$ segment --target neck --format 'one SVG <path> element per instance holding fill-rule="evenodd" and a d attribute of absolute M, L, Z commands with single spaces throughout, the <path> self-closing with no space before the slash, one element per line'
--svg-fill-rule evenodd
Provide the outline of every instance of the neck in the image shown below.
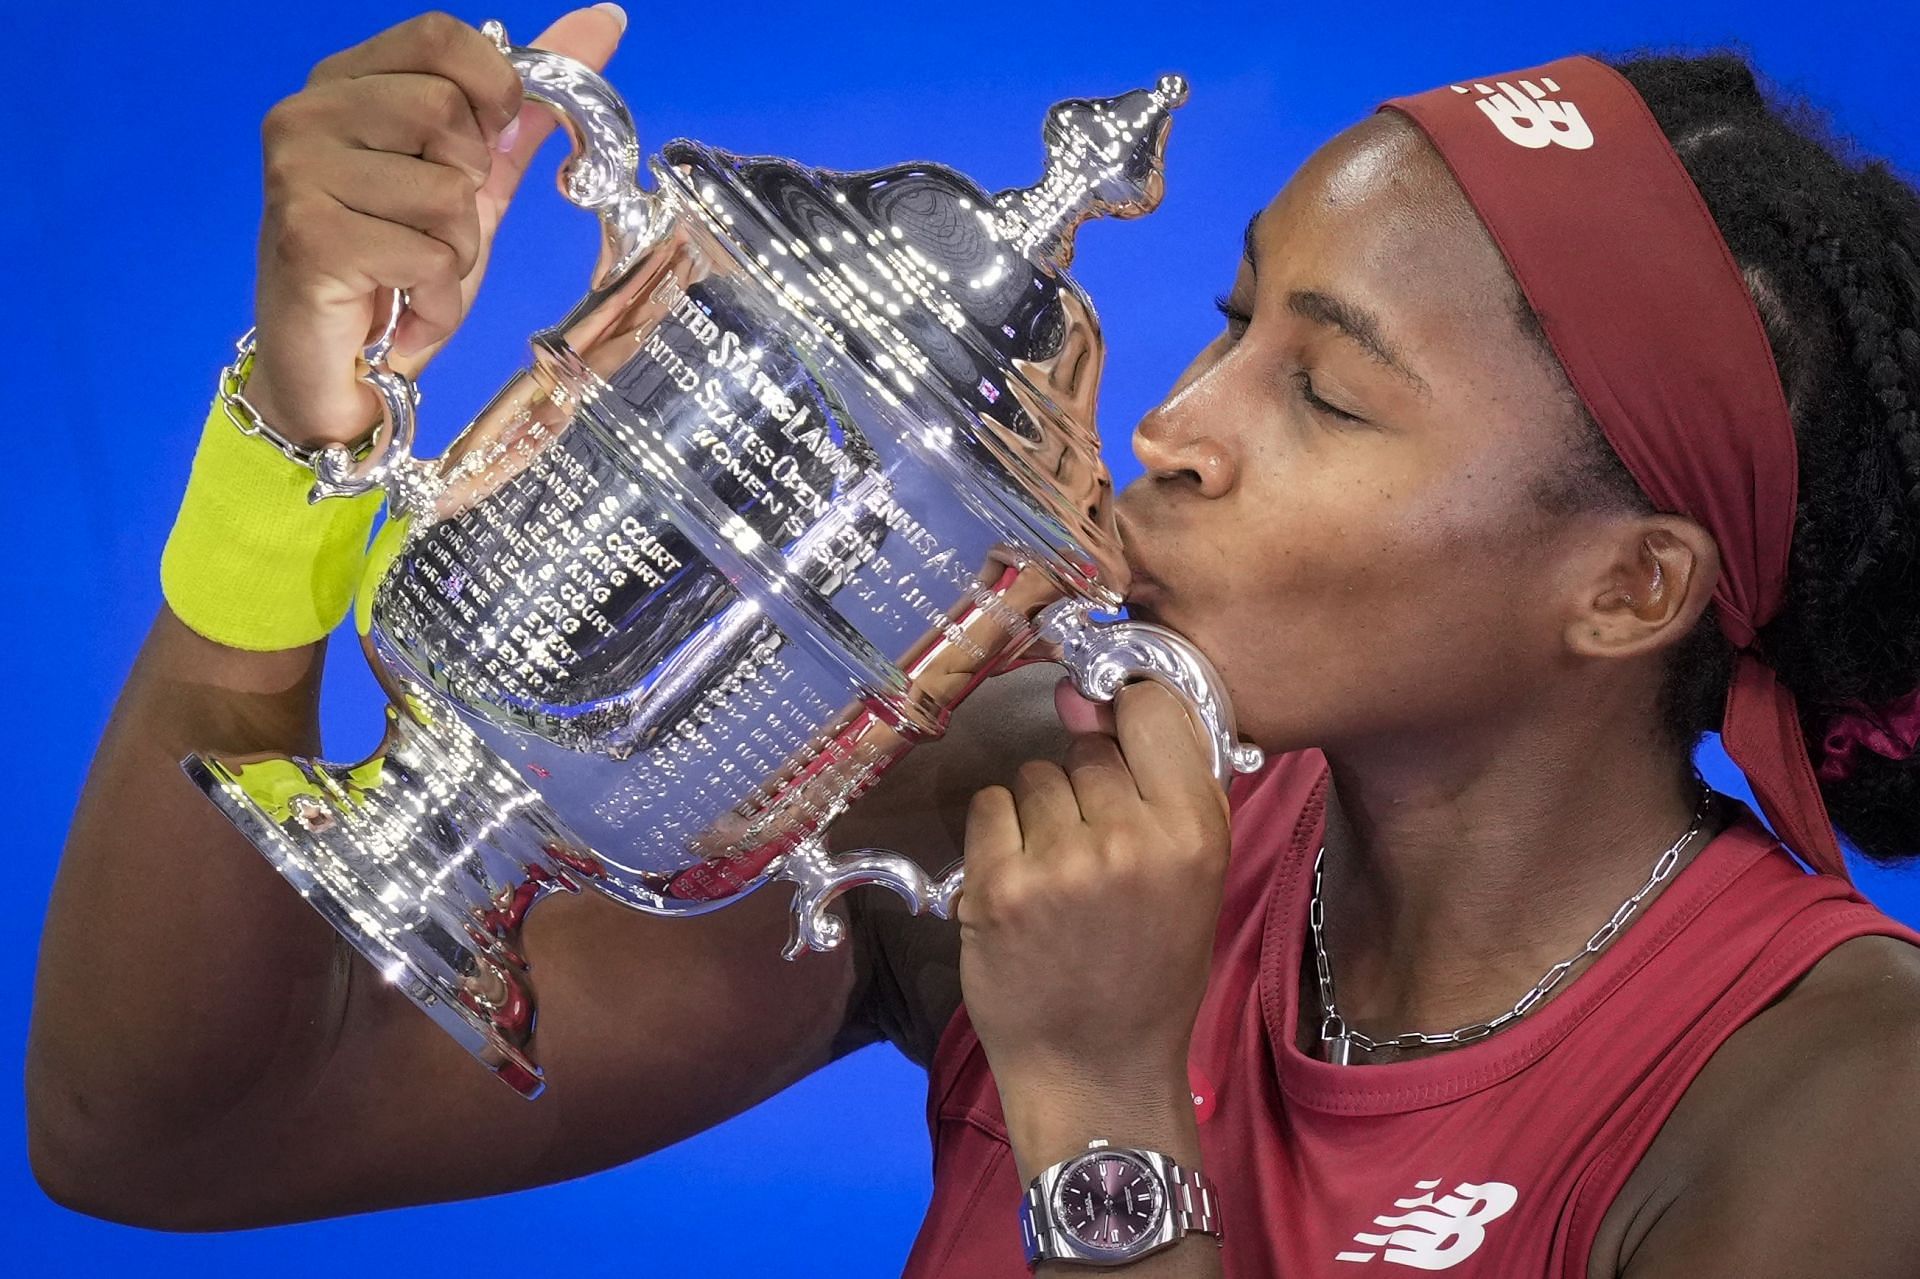
<path fill-rule="evenodd" d="M 1410 1030 L 1437 1032 L 1488 1020 L 1512 1007 L 1555 963 L 1580 953 L 1590 938 L 1649 878 L 1656 862 L 1692 823 L 1699 796 L 1686 761 L 1652 749 L 1602 751 L 1594 741 L 1569 747 L 1476 752 L 1468 742 L 1456 740 L 1417 751 L 1327 751 L 1331 770 L 1323 880 L 1324 932 L 1339 1010 L 1348 1025 L 1379 1039 Z M 1674 874 L 1712 837 L 1712 815 L 1680 853 Z M 1672 874 L 1637 906 L 1625 926 L 1628 930 L 1672 880 Z M 1356 1053 L 1355 1062 L 1382 1061 L 1418 1054 Z M 1554 989 L 1560 995 L 1590 961 L 1571 968 Z M 1301 1020 L 1319 1026 L 1317 994 Z"/>

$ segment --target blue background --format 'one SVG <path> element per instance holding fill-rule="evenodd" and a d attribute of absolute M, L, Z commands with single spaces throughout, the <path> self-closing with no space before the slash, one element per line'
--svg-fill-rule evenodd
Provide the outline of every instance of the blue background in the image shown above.
<path fill-rule="evenodd" d="M 1777 81 L 1811 96 L 1869 151 L 1920 173 L 1910 56 L 1920 44 L 1920 9 L 1913 1 L 1775 6 L 1754 3 L 1212 4 L 686 4 L 654 8 L 635 2 L 633 27 L 609 72 L 641 120 L 648 149 L 673 134 L 850 169 L 920 157 L 953 163 L 992 189 L 1036 178 L 1042 113 L 1057 98 L 1115 92 L 1178 69 L 1195 85 L 1172 137 L 1166 205 L 1145 222 L 1089 228 L 1075 270 L 1100 304 L 1111 346 L 1102 412 L 1110 459 L 1122 484 L 1136 472 L 1126 435 L 1217 325 L 1209 299 L 1230 284 L 1242 225 L 1316 144 L 1388 96 L 1576 52 L 1741 42 Z M 249 317 L 259 182 L 258 122 L 322 58 L 412 14 L 408 4 L 349 0 L 303 5 L 184 3 L 5 6 L 16 68 L 4 144 L 16 156 L 0 186 L 1 340 L 16 388 L 0 528 L 12 578 L 4 659 L 9 881 L 22 911 L 22 954 L 33 955 L 57 853 L 94 742 L 159 598 L 155 567 L 217 369 Z M 518 1196 L 225 1236 L 176 1237 L 102 1224 L 51 1205 L 26 1168 L 19 1080 L 28 1009 L 23 993 L 0 1007 L 0 1269 L 9 1274 L 398 1274 L 441 1264 L 546 1276 L 897 1274 L 930 1189 L 921 1074 L 888 1047 L 865 1050 L 716 1131 L 618 1171 Z M 523 188 L 474 318 L 426 377 L 425 437 L 435 452 L 525 356 L 524 337 L 578 298 L 592 257 L 593 226 L 537 176 Z M 376 739 L 370 682 L 349 649 L 330 668 L 325 729 L 332 758 L 355 758 Z M 1920 896 L 1906 878 L 1860 869 L 1863 891 L 1901 919 L 1920 923 Z M 501 19 L 528 41 L 559 7 L 515 0 L 457 14 Z M 1703 760 L 1718 786 L 1743 791 L 1713 746 Z"/>

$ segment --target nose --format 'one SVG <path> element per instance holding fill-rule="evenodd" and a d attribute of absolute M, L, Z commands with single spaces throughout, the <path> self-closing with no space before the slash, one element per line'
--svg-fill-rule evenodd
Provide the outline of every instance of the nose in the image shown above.
<path fill-rule="evenodd" d="M 1213 371 L 1177 388 L 1165 401 L 1142 418 L 1134 430 L 1132 444 L 1136 456 L 1152 480 L 1191 484 L 1199 496 L 1216 499 L 1231 491 L 1237 479 L 1237 458 L 1227 433 L 1218 426 L 1228 420 L 1213 375 Z"/>

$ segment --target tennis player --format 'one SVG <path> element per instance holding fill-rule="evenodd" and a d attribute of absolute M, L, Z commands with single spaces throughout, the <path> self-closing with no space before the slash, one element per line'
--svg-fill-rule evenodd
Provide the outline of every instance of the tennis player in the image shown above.
<path fill-rule="evenodd" d="M 300 525 L 295 468 L 215 412 L 164 565 L 167 599 L 102 742 L 60 871 L 40 964 L 28 1075 L 33 1166 L 51 1196 L 84 1212 L 163 1229 L 237 1228 L 497 1192 L 618 1165 L 720 1122 L 860 1045 L 886 1038 L 928 1069 L 935 1191 L 908 1274 L 973 1279 L 1117 1264 L 1140 1276 L 1317 1276 L 1429 1270 L 1504 1279 L 1912 1279 L 1920 1264 L 1920 939 L 1853 889 L 1836 835 L 1886 865 L 1920 852 L 1920 198 L 1882 162 L 1859 159 L 1729 55 L 1485 69 L 1387 103 L 1321 145 L 1221 257 L 1223 327 L 1132 437 L 1146 474 L 1120 500 L 1137 610 L 1193 637 L 1223 671 L 1244 731 L 1272 761 L 1223 797 L 1177 703 L 1150 684 L 1095 709 L 1026 671 L 992 682 L 850 814 L 838 837 L 968 858 L 957 923 L 909 917 L 885 894 L 853 895 L 849 947 L 781 962 L 787 905 L 771 891 L 697 920 L 652 920 L 586 893 L 530 917 L 549 1096 L 521 1102 L 365 967 L 177 772 L 188 749 L 312 751 L 323 633 L 344 610 L 366 524 Z M 373 415 L 352 370 L 383 288 L 412 290 L 402 344 L 416 369 L 462 321 L 496 224 L 546 124 L 478 31 L 430 14 L 330 58 L 267 118 L 252 404 L 290 439 L 352 441 Z M 599 65 L 625 22 L 603 5 L 564 16 L 540 42 Z M 1689 759 L 1702 732 L 1718 729 L 1769 820 L 1702 784 Z M 209 602 L 208 577 L 258 604 L 245 618 Z"/>

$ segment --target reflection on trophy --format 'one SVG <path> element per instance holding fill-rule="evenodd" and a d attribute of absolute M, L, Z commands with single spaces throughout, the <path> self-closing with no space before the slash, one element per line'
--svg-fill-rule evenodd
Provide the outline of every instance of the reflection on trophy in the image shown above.
<path fill-rule="evenodd" d="M 1061 103 L 1046 120 L 1046 173 L 1037 186 L 990 195 L 955 171 L 923 163 L 846 175 L 674 141 L 649 163 L 655 190 L 637 185 L 638 147 L 626 107 L 600 76 L 556 54 L 504 44 L 531 97 L 558 112 L 576 147 L 561 188 L 602 220 L 602 252 L 592 289 L 438 462 L 412 459 L 414 388 L 385 366 L 383 342 L 367 354 L 388 418 L 368 455 L 323 454 L 315 497 L 384 489 L 390 516 L 375 541 L 355 620 L 391 704 L 383 747 L 365 762 L 191 756 L 189 774 L 275 865 L 382 973 L 510 1085 L 533 1097 L 542 1079 L 527 1051 L 536 998 L 518 932 L 527 911 L 551 892 L 590 889 L 654 915 L 715 910 L 774 879 L 795 885 L 792 956 L 841 941 L 831 899 L 853 885 L 879 884 L 944 917 L 962 881 L 881 849 L 830 856 L 821 834 L 903 751 L 942 732 L 952 708 L 984 677 L 1035 656 L 1062 661 L 1087 696 L 1109 699 L 1126 680 L 1152 677 L 1178 692 L 1211 745 L 1218 778 L 1259 767 L 1259 751 L 1239 743 L 1217 676 L 1190 643 L 1156 625 L 1094 618 L 1120 604 L 1127 580 L 1092 418 L 1103 347 L 1090 302 L 1065 272 L 1078 225 L 1095 215 L 1140 216 L 1158 203 L 1169 114 L 1187 92 L 1179 78 L 1106 100 Z"/>

